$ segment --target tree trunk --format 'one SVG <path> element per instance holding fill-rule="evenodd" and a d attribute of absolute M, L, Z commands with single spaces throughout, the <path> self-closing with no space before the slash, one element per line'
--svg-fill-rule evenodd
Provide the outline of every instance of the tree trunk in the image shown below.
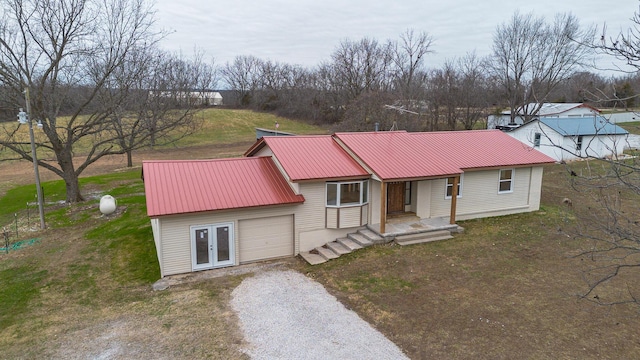
<path fill-rule="evenodd" d="M 126 152 L 127 160 L 127 167 L 131 168 L 132 166 L 133 168 L 132 156 L 132 152 L 133 151 L 129 150 Z"/>
<path fill-rule="evenodd" d="M 61 151 L 58 155 L 58 163 L 62 171 L 62 177 L 65 182 L 66 192 L 66 201 L 69 203 L 75 203 L 85 201 L 80 192 L 80 188 L 78 179 L 78 175 L 76 174 L 70 151 Z"/>

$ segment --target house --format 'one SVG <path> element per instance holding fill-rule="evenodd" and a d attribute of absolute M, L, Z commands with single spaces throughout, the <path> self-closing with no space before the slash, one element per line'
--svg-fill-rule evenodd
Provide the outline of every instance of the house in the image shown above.
<path fill-rule="evenodd" d="M 536 149 L 557 161 L 569 161 L 584 158 L 608 158 L 622 154 L 627 143 L 628 132 L 622 128 L 611 123 L 601 116 L 593 116 L 591 117 L 559 118 L 542 118 L 532 121 L 506 133 L 527 145 Z"/>
<path fill-rule="evenodd" d="M 240 264 L 267 259 L 292 256 L 311 251 L 332 241 L 365 228 L 385 239 L 394 239 L 394 224 L 388 223 L 391 217 L 408 214 L 421 220 L 441 220 L 456 227 L 455 221 L 539 210 L 543 165 L 555 161 L 498 130 L 410 133 L 402 131 L 354 133 L 337 133 L 333 135 L 266 137 L 260 139 L 240 158 L 191 161 L 143 161 L 143 173 L 148 215 L 151 221 L 162 276 Z"/>
<path fill-rule="evenodd" d="M 543 103 L 534 117 L 559 118 L 572 118 L 591 117 L 600 114 L 600 110 L 584 103 Z M 489 115 L 487 123 L 487 128 L 492 129 L 504 127 L 508 127 L 511 125 L 521 125 L 526 122 L 524 115 L 532 112 L 539 104 L 537 103 L 529 103 L 519 110 L 515 120 L 515 124 L 511 122 L 511 115 L 510 111 L 504 111 L 499 115 Z"/>

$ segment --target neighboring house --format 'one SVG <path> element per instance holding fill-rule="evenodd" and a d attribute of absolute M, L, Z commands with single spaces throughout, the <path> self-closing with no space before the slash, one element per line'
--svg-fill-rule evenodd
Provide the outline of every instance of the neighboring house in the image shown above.
<path fill-rule="evenodd" d="M 584 103 L 543 103 L 535 117 L 540 118 L 544 117 L 549 118 L 572 118 L 591 117 L 600 114 L 600 110 Z M 492 129 L 517 125 L 521 125 L 525 122 L 524 115 L 524 109 L 534 109 L 538 104 L 534 103 L 530 103 L 520 110 L 515 118 L 515 124 L 511 122 L 511 115 L 510 111 L 504 111 L 499 115 L 491 115 L 488 117 L 487 128 Z"/>
<path fill-rule="evenodd" d="M 542 118 L 532 121 L 506 133 L 527 145 L 536 149 L 558 161 L 569 161 L 584 158 L 607 158 L 622 154 L 627 143 L 628 132 L 622 128 L 609 122 L 602 115 L 582 118 Z"/>
<path fill-rule="evenodd" d="M 208 92 L 209 100 L 209 104 L 213 106 L 219 106 L 223 105 L 223 99 L 222 95 L 218 92 Z"/>
<path fill-rule="evenodd" d="M 553 163 L 552 159 L 497 130 L 422 133 L 392 132 L 338 133 L 333 135 L 262 137 L 245 154 L 245 158 L 192 161 L 144 161 L 143 172 L 148 214 L 150 218 L 162 276 L 240 264 L 260 260 L 297 255 L 309 251 L 363 227 L 367 227 L 387 238 L 394 235 L 386 232 L 389 216 L 408 213 L 423 219 L 444 218 L 453 225 L 457 219 L 468 219 L 539 210 L 543 163 Z"/>

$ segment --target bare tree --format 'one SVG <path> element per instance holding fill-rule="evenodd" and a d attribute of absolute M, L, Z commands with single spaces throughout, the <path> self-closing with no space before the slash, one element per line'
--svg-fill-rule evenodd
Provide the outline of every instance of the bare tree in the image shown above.
<path fill-rule="evenodd" d="M 344 92 L 346 96 L 347 103 L 364 93 L 370 91 L 376 91 L 387 90 L 389 87 L 389 79 L 388 72 L 391 59 L 390 51 L 388 46 L 379 44 L 375 39 L 364 38 L 359 41 L 344 40 L 331 55 L 335 80 Z"/>
<path fill-rule="evenodd" d="M 557 14 L 552 23 L 548 23 L 544 17 L 537 17 L 532 14 L 522 14 L 516 12 L 509 23 L 503 23 L 497 27 L 493 40 L 493 59 L 491 68 L 495 81 L 499 82 L 507 99 L 511 113 L 511 122 L 515 122 L 515 117 L 519 114 L 523 115 L 527 120 L 538 112 L 543 103 L 548 101 L 548 97 L 555 87 L 585 63 L 590 53 L 590 48 L 581 44 L 593 37 L 593 29 L 581 30 L 577 17 L 570 14 Z"/>
<path fill-rule="evenodd" d="M 487 78 L 484 74 L 484 62 L 473 53 L 470 53 L 461 58 L 446 61 L 442 67 L 431 71 L 427 80 L 428 102 L 428 115 L 427 130 L 455 130 L 461 127 L 472 130 L 476 123 L 486 116 L 489 95 Z"/>
<path fill-rule="evenodd" d="M 409 29 L 400 35 L 400 41 L 390 41 L 389 46 L 392 52 L 394 85 L 400 94 L 405 103 L 404 107 L 410 110 L 410 106 L 411 102 L 422 98 L 423 85 L 426 80 L 426 73 L 424 68 L 425 56 L 432 52 L 433 38 L 426 32 L 415 33 L 413 29 Z"/>
<path fill-rule="evenodd" d="M 245 106 L 250 105 L 255 91 L 259 87 L 261 82 L 260 77 L 260 68 L 263 61 L 255 56 L 249 55 L 247 56 L 236 56 L 233 62 L 227 62 L 221 70 L 222 78 L 226 83 L 236 94 L 236 105 L 241 106 Z"/>
<path fill-rule="evenodd" d="M 589 158 L 585 161 L 566 165 L 571 185 L 578 195 L 572 208 L 578 221 L 574 235 L 585 241 L 584 251 L 577 255 L 585 260 L 584 278 L 587 284 L 587 289 L 581 296 L 585 299 L 601 304 L 640 303 L 640 224 L 638 216 L 640 212 L 640 162 L 637 157 L 620 157 L 614 156 L 610 158 Z M 603 53 L 625 60 L 626 64 L 636 69 L 640 69 L 640 42 L 638 37 L 640 25 L 640 17 L 636 11 L 631 29 L 609 38 L 605 32 L 592 42 L 593 48 Z M 577 204 L 583 197 L 598 205 L 588 207 Z M 603 90 L 599 95 L 605 95 Z"/>
<path fill-rule="evenodd" d="M 132 60 L 123 65 L 116 73 L 116 78 L 126 80 L 119 84 L 119 89 L 129 86 L 127 99 L 113 114 L 112 130 L 117 134 L 118 145 L 127 153 L 127 166 L 133 166 L 132 151 L 147 146 L 151 147 L 173 143 L 197 130 L 199 123 L 195 114 L 204 106 L 210 105 L 208 96 L 216 81 L 216 72 L 214 66 L 203 61 L 203 54 L 196 52 L 190 61 L 179 55 L 173 55 L 158 50 L 134 56 Z M 133 84 L 127 84 L 126 79 L 137 79 Z"/>
<path fill-rule="evenodd" d="M 128 95 L 122 92 L 117 96 L 106 96 L 107 93 L 116 93 L 121 90 L 113 87 L 113 74 L 126 60 L 132 50 L 142 51 L 146 48 L 154 46 L 161 34 L 152 33 L 153 11 L 145 0 L 1 0 L 2 22 L 0 26 L 0 82 L 9 89 L 16 108 L 20 105 L 22 92 L 26 87 L 31 90 L 31 119 L 38 119 L 42 122 L 45 139 L 37 143 L 38 149 L 51 151 L 55 156 L 55 163 L 39 160 L 39 165 L 53 172 L 64 179 L 66 186 L 66 198 L 70 203 L 83 200 L 77 178 L 85 169 L 103 156 L 122 153 L 123 149 L 117 146 L 109 130 L 114 110 Z M 23 159 L 32 160 L 26 144 L 14 137 L 21 129 L 4 126 L 4 133 L 0 137 L 0 144 L 16 153 Z M 78 143 L 82 141 L 89 144 L 83 160 L 74 165 L 73 159 Z M 99 101 L 110 97 L 115 103 Z"/>
<path fill-rule="evenodd" d="M 490 102 L 489 100 L 490 94 L 488 79 L 486 75 L 486 61 L 477 57 L 476 52 L 472 52 L 457 60 L 458 71 L 460 72 L 460 89 L 459 93 L 460 99 L 460 103 L 459 108 L 462 113 L 460 121 L 465 130 L 469 130 L 474 129 L 475 124 L 484 119 L 486 119 Z"/>

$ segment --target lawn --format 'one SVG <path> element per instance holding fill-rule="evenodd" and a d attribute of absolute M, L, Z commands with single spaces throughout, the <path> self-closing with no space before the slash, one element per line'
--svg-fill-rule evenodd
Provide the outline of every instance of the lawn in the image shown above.
<path fill-rule="evenodd" d="M 410 358 L 457 359 L 627 359 L 640 358 L 640 313 L 635 305 L 604 307 L 579 297 L 584 291 L 583 271 L 591 262 L 590 258 L 574 256 L 588 244 L 574 236 L 577 209 L 596 205 L 591 198 L 569 188 L 567 171 L 563 165 L 550 165 L 545 168 L 541 211 L 532 213 L 460 222 L 466 231 L 450 240 L 404 247 L 391 244 L 373 246 L 313 267 L 296 258 L 284 263 L 321 283 L 336 297 L 396 343 Z M 47 231 L 26 233 L 24 238 L 37 237 L 41 240 L 20 250 L 0 254 L 0 358 L 199 358 L 246 359 L 240 350 L 243 340 L 234 314 L 229 305 L 230 293 L 246 275 L 232 275 L 188 282 L 154 293 L 150 285 L 160 276 L 149 222 L 146 216 L 139 169 L 81 178 L 84 194 L 93 194 L 92 200 L 72 206 L 53 204 L 47 206 Z M 32 196 L 27 184 L 11 187 L 0 200 L 0 214 L 10 215 Z M 117 197 L 119 206 L 116 214 L 105 218 L 97 211 L 99 195 L 109 193 Z M 237 120 L 238 129 L 225 129 L 237 143 L 251 138 L 255 124 Z M 52 199 L 61 197 L 62 182 L 56 180 L 43 183 Z M 573 209 L 562 204 L 565 197 L 573 199 Z M 203 145 L 207 136 L 192 143 Z M 261 127 L 267 127 L 272 120 L 266 119 Z M 280 130 L 303 133 L 285 127 Z"/>

